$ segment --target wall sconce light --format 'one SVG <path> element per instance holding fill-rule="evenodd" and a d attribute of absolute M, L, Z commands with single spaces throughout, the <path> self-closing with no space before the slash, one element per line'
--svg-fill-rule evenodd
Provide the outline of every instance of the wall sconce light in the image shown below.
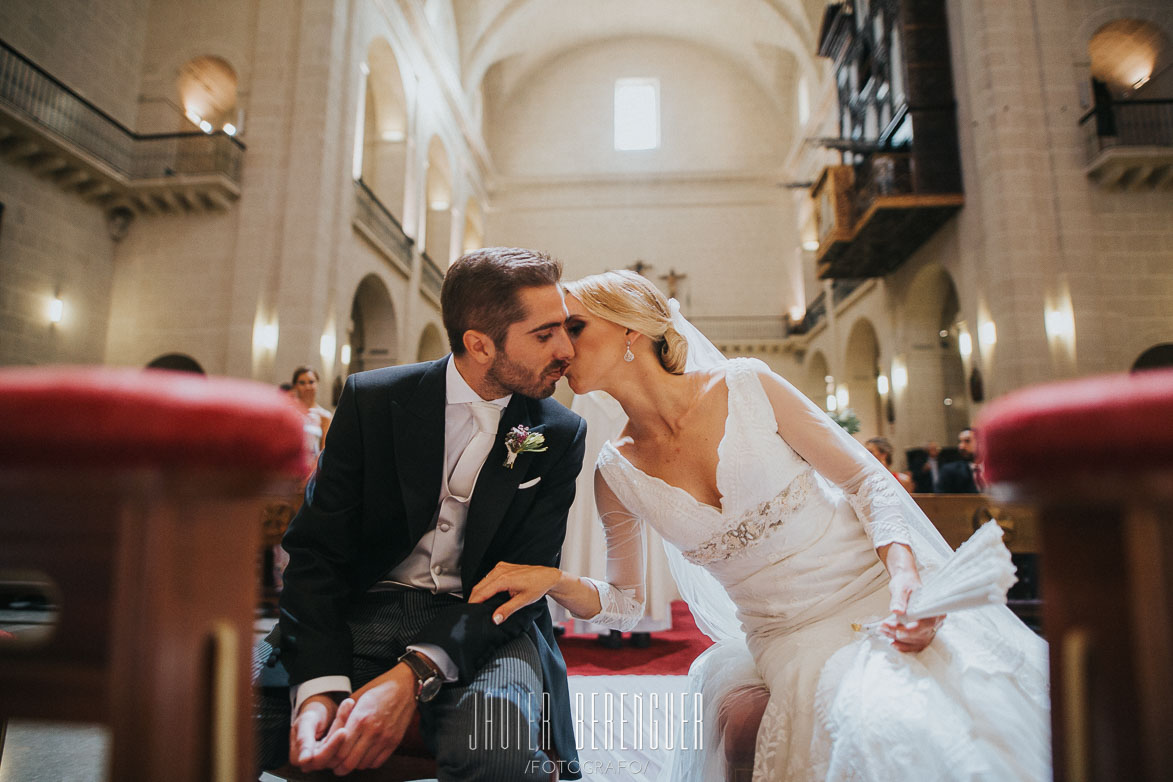
<path fill-rule="evenodd" d="M 802 249 L 809 252 L 816 252 L 819 248 L 819 242 L 816 240 L 809 240 L 802 243 Z"/>
<path fill-rule="evenodd" d="M 831 394 L 826 397 L 826 409 L 831 412 L 836 411 L 838 406 L 837 403 L 837 399 L 835 395 Z"/>
<path fill-rule="evenodd" d="M 805 307 L 795 305 L 789 308 L 788 313 L 792 323 L 800 323 L 805 317 Z"/>
<path fill-rule="evenodd" d="M 907 387 L 908 377 L 906 368 L 900 364 L 894 364 L 892 371 L 892 384 L 897 392 L 901 392 Z"/>
<path fill-rule="evenodd" d="M 331 333 L 326 333 L 321 336 L 320 343 L 320 355 L 322 359 L 324 368 L 333 366 L 336 347 L 336 337 Z"/>
<path fill-rule="evenodd" d="M 48 311 L 48 319 L 51 324 L 57 324 L 62 322 L 64 311 L 64 301 L 59 297 L 55 297 L 49 300 Z"/>
<path fill-rule="evenodd" d="M 835 394 L 838 405 L 841 408 L 846 409 L 849 405 L 850 400 L 848 388 L 845 384 L 840 384 L 837 388 Z"/>
<path fill-rule="evenodd" d="M 351 358 L 351 346 L 348 344 L 344 344 L 341 349 L 340 354 L 340 361 L 342 365 L 347 366 L 349 365 Z"/>
<path fill-rule="evenodd" d="M 983 347 L 991 347 L 995 345 L 997 341 L 997 335 L 996 326 L 993 321 L 986 321 L 979 326 L 979 339 Z"/>
<path fill-rule="evenodd" d="M 1069 310 L 1053 309 L 1045 312 L 1045 325 L 1048 336 L 1052 339 L 1070 340 L 1074 334 L 1074 323 L 1072 314 Z"/>
<path fill-rule="evenodd" d="M 386 130 L 381 133 L 381 141 L 396 143 L 404 141 L 407 135 L 401 130 Z"/>
<path fill-rule="evenodd" d="M 261 330 L 261 346 L 271 352 L 275 352 L 277 348 L 279 339 L 279 329 L 277 323 L 268 323 L 263 326 Z"/>
<path fill-rule="evenodd" d="M 877 390 L 880 395 L 886 395 L 889 391 L 889 378 L 883 374 L 877 375 L 876 382 Z"/>
<path fill-rule="evenodd" d="M 960 354 L 963 359 L 969 359 L 972 354 L 972 339 L 970 335 L 967 331 L 960 331 L 958 337 L 958 345 Z"/>
<path fill-rule="evenodd" d="M 436 200 L 429 203 L 430 210 L 437 211 L 443 211 L 448 210 L 450 206 L 449 202 L 442 200 Z"/>

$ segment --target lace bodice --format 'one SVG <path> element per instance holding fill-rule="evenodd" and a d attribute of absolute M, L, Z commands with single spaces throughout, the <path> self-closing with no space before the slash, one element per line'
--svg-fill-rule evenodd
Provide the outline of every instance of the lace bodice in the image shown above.
<path fill-rule="evenodd" d="M 779 591 L 779 579 L 801 575 L 833 558 L 848 582 L 878 561 L 871 550 L 893 542 L 910 542 L 899 511 L 898 487 L 878 460 L 842 447 L 837 425 L 806 397 L 756 359 L 732 359 L 725 365 L 728 403 L 724 434 L 719 444 L 716 481 L 722 507 L 701 503 L 687 492 L 635 467 L 609 442 L 603 448 L 596 464 L 596 501 L 607 538 L 607 581 L 594 581 L 603 609 L 592 621 L 625 630 L 643 614 L 643 523 L 648 523 L 691 562 L 705 567 L 724 585 L 740 609 L 753 609 L 755 590 Z M 795 613 L 810 614 L 818 595 L 796 595 Z M 823 574 L 811 586 L 811 590 L 828 587 Z"/>

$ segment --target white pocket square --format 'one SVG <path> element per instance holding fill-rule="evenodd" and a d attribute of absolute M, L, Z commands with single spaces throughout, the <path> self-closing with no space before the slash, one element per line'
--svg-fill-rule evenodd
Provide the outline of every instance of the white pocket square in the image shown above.
<path fill-rule="evenodd" d="M 518 490 L 526 489 L 534 486 L 542 480 L 540 476 L 517 486 Z"/>

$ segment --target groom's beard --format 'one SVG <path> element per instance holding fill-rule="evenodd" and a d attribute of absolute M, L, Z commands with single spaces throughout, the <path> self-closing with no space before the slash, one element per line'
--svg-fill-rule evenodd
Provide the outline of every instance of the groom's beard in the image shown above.
<path fill-rule="evenodd" d="M 553 394 L 559 377 L 565 372 L 569 362 L 555 360 L 545 367 L 540 374 L 536 374 L 529 368 L 510 359 L 504 351 L 498 352 L 486 375 L 487 379 L 497 385 L 506 393 L 516 393 L 535 399 L 545 399 Z"/>

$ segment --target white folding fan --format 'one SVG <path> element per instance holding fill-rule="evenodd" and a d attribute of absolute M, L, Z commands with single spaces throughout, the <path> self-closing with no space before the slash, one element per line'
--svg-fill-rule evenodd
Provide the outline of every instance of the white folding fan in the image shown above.
<path fill-rule="evenodd" d="M 878 626 L 884 622 L 893 620 L 904 624 L 920 619 L 990 605 L 1005 604 L 1008 590 L 1017 580 L 1009 551 L 1002 540 L 1002 528 L 993 519 L 984 524 L 967 540 L 936 570 L 928 575 L 919 589 L 912 594 L 904 617 L 890 615 L 887 619 L 852 625 L 855 630 L 878 635 Z"/>

